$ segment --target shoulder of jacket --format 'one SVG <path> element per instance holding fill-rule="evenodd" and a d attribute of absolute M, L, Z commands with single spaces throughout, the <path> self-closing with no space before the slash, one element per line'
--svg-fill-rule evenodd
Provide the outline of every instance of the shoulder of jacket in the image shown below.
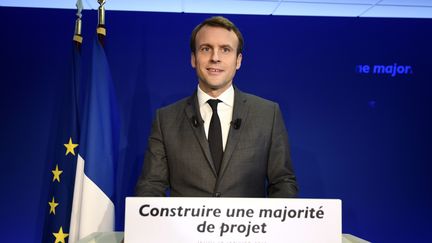
<path fill-rule="evenodd" d="M 275 102 L 258 96 L 251 94 L 242 92 L 241 94 L 246 101 L 249 105 L 263 107 L 268 107 L 268 108 L 277 106 L 279 105 Z"/>
<path fill-rule="evenodd" d="M 186 97 L 182 99 L 170 104 L 165 106 L 158 109 L 158 112 L 163 113 L 167 112 L 171 113 L 177 111 L 183 110 L 185 106 L 187 106 L 189 102 L 190 98 L 191 97 Z"/>

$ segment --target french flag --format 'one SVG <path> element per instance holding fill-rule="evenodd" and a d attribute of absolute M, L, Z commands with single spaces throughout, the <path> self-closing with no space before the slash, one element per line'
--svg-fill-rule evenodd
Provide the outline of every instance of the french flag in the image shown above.
<path fill-rule="evenodd" d="M 92 53 L 91 80 L 85 90 L 88 90 L 86 96 L 81 129 L 80 148 L 77 163 L 71 221 L 70 227 L 69 242 L 73 243 L 95 232 L 105 232 L 114 231 L 115 227 L 115 207 L 114 203 L 115 191 L 115 174 L 118 155 L 119 127 L 119 119 L 117 106 L 114 89 L 108 64 L 104 49 L 100 42 L 95 38 Z"/>

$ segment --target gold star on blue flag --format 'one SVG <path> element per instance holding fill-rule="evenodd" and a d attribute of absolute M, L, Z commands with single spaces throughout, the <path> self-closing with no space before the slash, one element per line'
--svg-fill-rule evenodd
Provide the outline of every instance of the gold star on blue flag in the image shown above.
<path fill-rule="evenodd" d="M 78 147 L 78 144 L 74 144 L 72 141 L 72 138 L 69 138 L 69 142 L 66 144 L 63 145 L 66 147 L 66 154 L 64 155 L 68 155 L 70 153 L 75 156 L 76 155 L 75 152 L 75 148 Z"/>
<path fill-rule="evenodd" d="M 52 214 L 51 213 L 55 215 L 55 208 L 60 204 L 56 202 L 55 201 L 54 197 L 53 197 L 51 202 L 48 203 L 50 207 L 50 212 L 48 213 Z"/>
<path fill-rule="evenodd" d="M 55 238 L 55 243 L 66 243 L 66 237 L 68 237 L 68 234 L 63 232 L 63 228 L 61 226 L 59 230 L 59 231 L 55 233 L 52 233 Z"/>

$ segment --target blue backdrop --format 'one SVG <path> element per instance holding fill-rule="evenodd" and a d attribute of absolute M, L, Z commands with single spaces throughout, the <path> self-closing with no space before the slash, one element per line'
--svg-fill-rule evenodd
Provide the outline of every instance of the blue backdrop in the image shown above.
<path fill-rule="evenodd" d="M 300 187 L 300 196 L 308 198 L 340 198 L 343 202 L 343 231 L 376 242 L 425 242 L 431 227 L 432 181 L 430 174 L 432 159 L 432 71 L 430 58 L 432 54 L 432 19 L 420 19 L 292 17 L 229 15 L 242 31 L 245 38 L 244 62 L 234 81 L 240 89 L 279 102 L 289 133 L 294 164 Z M 69 80 L 71 44 L 75 18 L 73 10 L 26 9 L 1 7 L 0 12 L 1 27 L 0 50 L 0 115 L 0 221 L 0 238 L 5 242 L 40 242 L 44 217 L 48 209 L 47 187 L 51 173 L 47 160 L 51 148 L 61 92 Z M 189 36 L 192 29 L 209 15 L 132 12 L 107 12 L 107 29 L 106 48 L 121 112 L 121 157 L 118 171 L 117 230 L 123 230 L 124 197 L 133 194 L 134 185 L 140 172 L 153 115 L 156 109 L 192 93 L 197 84 L 194 71 L 190 65 Z M 84 34 L 83 57 L 89 52 L 96 25 L 97 12 L 84 10 Z"/>

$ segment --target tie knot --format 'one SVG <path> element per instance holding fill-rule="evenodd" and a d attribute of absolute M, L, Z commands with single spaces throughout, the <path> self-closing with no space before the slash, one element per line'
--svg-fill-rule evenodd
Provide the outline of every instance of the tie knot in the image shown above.
<path fill-rule="evenodd" d="M 211 106 L 213 112 L 216 112 L 217 114 L 217 106 L 220 101 L 221 103 L 221 100 L 217 99 L 210 99 L 206 102 Z"/>

